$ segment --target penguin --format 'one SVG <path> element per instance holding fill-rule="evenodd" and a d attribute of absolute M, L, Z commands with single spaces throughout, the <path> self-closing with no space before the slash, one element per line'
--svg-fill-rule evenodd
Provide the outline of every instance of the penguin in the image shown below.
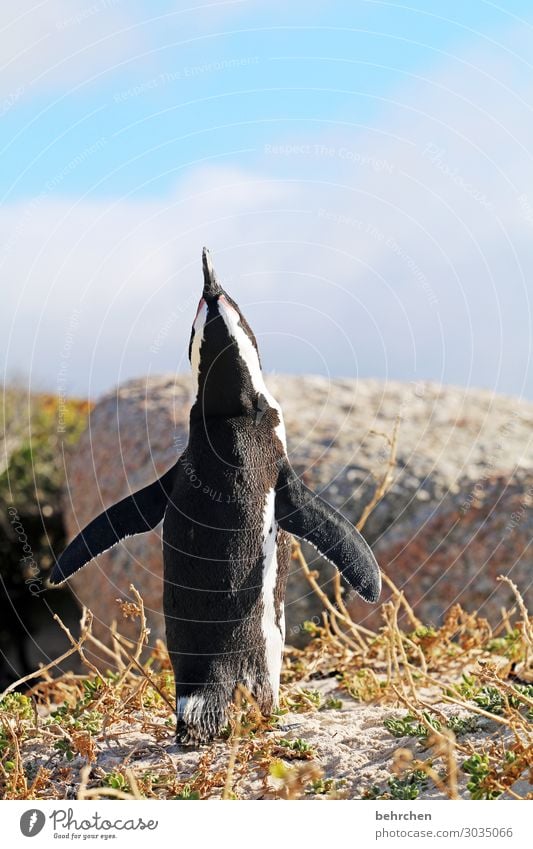
<path fill-rule="evenodd" d="M 207 249 L 203 249 L 203 290 L 192 328 L 188 350 L 194 383 L 188 445 L 175 464 L 156 481 L 109 507 L 78 534 L 56 561 L 50 583 L 60 584 L 89 562 L 130 535 L 148 532 L 162 522 L 164 573 L 163 600 L 167 645 L 175 676 L 177 741 L 195 746 L 215 739 L 225 725 L 237 685 L 242 684 L 252 694 L 263 714 L 268 715 L 278 706 L 281 665 L 285 636 L 284 600 L 291 556 L 291 535 L 308 542 L 337 568 L 348 584 L 369 604 L 378 601 L 381 589 L 380 571 L 370 547 L 352 524 L 326 501 L 303 484 L 290 465 L 282 409 L 265 385 L 256 338 L 240 309 L 218 281 Z"/>

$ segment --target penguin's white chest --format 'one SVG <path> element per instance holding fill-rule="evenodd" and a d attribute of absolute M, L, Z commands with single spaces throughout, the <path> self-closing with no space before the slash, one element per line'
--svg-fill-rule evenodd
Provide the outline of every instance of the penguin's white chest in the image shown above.
<path fill-rule="evenodd" d="M 263 559 L 262 592 L 263 609 L 262 616 L 262 632 L 265 644 L 266 663 L 268 678 L 272 691 L 274 702 L 277 706 L 279 689 L 284 638 L 282 617 L 278 625 L 276 614 L 275 595 L 278 573 L 277 548 L 277 524 L 275 518 L 275 490 L 273 488 L 267 493 L 263 515 Z"/>

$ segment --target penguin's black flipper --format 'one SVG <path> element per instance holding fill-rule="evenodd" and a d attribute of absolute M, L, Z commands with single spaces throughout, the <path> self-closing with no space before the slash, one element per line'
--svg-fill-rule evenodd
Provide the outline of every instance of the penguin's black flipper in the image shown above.
<path fill-rule="evenodd" d="M 276 520 L 282 529 L 308 542 L 316 548 L 321 555 L 334 564 L 355 591 L 367 602 L 376 602 L 379 598 L 381 590 L 381 578 L 379 568 L 371 549 L 361 535 L 349 521 L 319 496 L 306 487 L 297 476 L 286 460 L 281 466 L 276 489 L 275 510 Z"/>
<path fill-rule="evenodd" d="M 51 584 L 60 584 L 82 567 L 126 537 L 151 530 L 162 520 L 172 489 L 177 467 L 177 463 L 160 478 L 110 507 L 94 519 L 73 539 L 57 561 L 49 579 Z"/>

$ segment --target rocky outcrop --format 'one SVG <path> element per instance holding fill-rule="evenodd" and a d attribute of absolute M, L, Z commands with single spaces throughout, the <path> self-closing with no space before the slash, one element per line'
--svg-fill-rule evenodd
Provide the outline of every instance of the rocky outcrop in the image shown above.
<path fill-rule="evenodd" d="M 502 605 L 509 600 L 506 588 L 496 588 L 496 575 L 509 574 L 526 595 L 531 582 L 531 501 L 533 497 L 532 404 L 482 391 L 439 386 L 431 383 L 406 384 L 307 377 L 273 376 L 268 384 L 284 408 L 291 461 L 305 482 L 356 522 L 386 467 L 389 446 L 381 434 L 390 435 L 397 415 L 401 417 L 397 461 L 392 488 L 368 519 L 365 531 L 386 571 L 406 591 L 422 620 L 438 621 L 449 605 L 457 600 L 496 621 Z M 153 480 L 170 466 L 186 443 L 190 392 L 189 379 L 182 376 L 133 380 L 102 398 L 91 414 L 89 427 L 68 459 L 65 510 L 68 531 L 73 535 L 106 506 Z M 164 635 L 161 614 L 161 545 L 159 531 L 130 539 L 106 554 L 71 580 L 78 599 L 93 609 L 101 637 L 115 616 L 115 598 L 127 596 L 132 581 L 144 595 L 153 637 Z M 288 641 L 297 641 L 303 621 L 319 614 L 321 606 L 293 566 L 287 598 Z M 350 607 L 363 623 L 376 625 L 376 609 L 354 599 Z M 332 577 L 328 564 L 320 563 L 321 580 L 326 588 Z"/>

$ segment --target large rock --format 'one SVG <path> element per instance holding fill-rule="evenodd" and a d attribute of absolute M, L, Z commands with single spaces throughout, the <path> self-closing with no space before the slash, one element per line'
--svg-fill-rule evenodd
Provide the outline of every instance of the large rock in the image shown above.
<path fill-rule="evenodd" d="M 530 501 L 533 494 L 532 404 L 478 390 L 444 387 L 429 383 L 409 384 L 308 377 L 273 376 L 267 382 L 284 409 L 291 461 L 304 481 L 356 522 L 386 467 L 389 446 L 379 432 L 391 435 L 396 417 L 401 416 L 397 463 L 392 488 L 368 519 L 365 532 L 389 575 L 406 591 L 421 618 L 436 621 L 456 598 L 496 621 L 509 592 L 496 587 L 495 576 L 508 573 L 527 595 L 531 580 L 531 556 L 527 547 L 531 537 Z M 182 376 L 133 380 L 101 399 L 92 413 L 89 426 L 67 463 L 66 522 L 72 536 L 106 506 L 150 482 L 175 462 L 176 454 L 186 445 L 190 394 L 190 379 Z M 165 634 L 161 614 L 161 547 L 160 530 L 130 539 L 106 554 L 71 580 L 75 594 L 96 613 L 99 635 L 107 639 L 107 628 L 117 614 L 115 598 L 129 596 L 129 584 L 134 583 L 144 596 L 154 639 Z M 320 604 L 294 566 L 287 597 L 288 640 L 297 641 L 304 620 L 320 614 Z M 351 600 L 353 612 L 366 624 L 376 625 L 376 608 Z M 320 561 L 321 578 L 326 588 L 331 580 L 330 566 Z"/>
<path fill-rule="evenodd" d="M 511 609 L 516 602 L 513 591 L 507 582 L 498 583 L 498 576 L 507 575 L 517 584 L 530 608 L 533 599 L 531 542 L 533 538 L 533 481 L 531 472 L 517 470 L 513 472 L 483 475 L 475 482 L 465 477 L 458 491 L 449 493 L 429 511 L 417 509 L 402 522 L 397 521 L 374 547 L 381 566 L 408 598 L 426 623 L 440 624 L 444 612 L 457 603 L 496 624 L 500 621 L 502 608 Z M 368 608 L 361 599 L 355 598 L 349 603 L 350 611 L 356 620 L 376 626 L 376 613 L 368 614 Z M 386 600 L 392 594 L 385 586 L 381 599 Z"/>

